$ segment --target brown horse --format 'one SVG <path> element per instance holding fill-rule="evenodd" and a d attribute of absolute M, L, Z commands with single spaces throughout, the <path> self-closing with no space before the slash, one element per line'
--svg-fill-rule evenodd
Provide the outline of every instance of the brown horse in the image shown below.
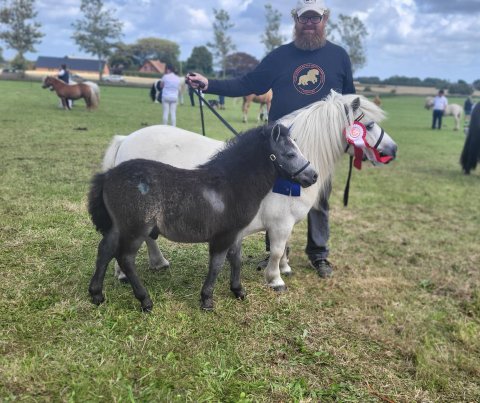
<path fill-rule="evenodd" d="M 268 115 L 270 108 L 273 94 L 271 89 L 267 93 L 260 95 L 252 94 L 243 97 L 243 103 L 242 107 L 243 117 L 243 122 L 247 124 L 248 112 L 251 102 L 260 103 L 260 112 L 257 121 L 264 120 L 268 120 Z"/>
<path fill-rule="evenodd" d="M 63 108 L 70 110 L 70 106 L 68 102 L 69 99 L 74 100 L 84 98 L 88 110 L 98 107 L 99 101 L 99 90 L 97 85 L 92 82 L 87 82 L 70 85 L 55 77 L 51 76 L 47 76 L 43 81 L 42 88 L 49 88 L 53 91 L 54 90 L 62 102 Z"/>

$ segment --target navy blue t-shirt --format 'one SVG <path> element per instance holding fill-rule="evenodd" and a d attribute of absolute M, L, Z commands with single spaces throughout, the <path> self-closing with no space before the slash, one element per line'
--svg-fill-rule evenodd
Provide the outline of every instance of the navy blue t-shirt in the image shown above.
<path fill-rule="evenodd" d="M 269 115 L 269 121 L 274 121 L 294 111 L 326 97 L 332 89 L 341 94 L 355 93 L 355 88 L 353 82 L 350 58 L 343 48 L 328 41 L 323 47 L 312 51 L 302 50 L 296 47 L 293 42 L 279 47 L 266 56 L 253 71 L 238 79 L 224 80 L 209 80 L 207 93 L 236 97 L 248 95 L 253 93 L 259 95 L 265 93 L 271 88 L 273 92 L 272 104 Z"/>

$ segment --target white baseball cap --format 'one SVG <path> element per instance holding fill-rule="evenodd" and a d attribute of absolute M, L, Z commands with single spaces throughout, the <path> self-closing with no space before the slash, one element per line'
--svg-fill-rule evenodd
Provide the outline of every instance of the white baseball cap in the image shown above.
<path fill-rule="evenodd" d="M 297 5 L 295 10 L 298 17 L 299 16 L 308 11 L 313 11 L 319 14 L 319 15 L 323 15 L 326 11 L 327 9 L 323 0 L 298 0 Z"/>

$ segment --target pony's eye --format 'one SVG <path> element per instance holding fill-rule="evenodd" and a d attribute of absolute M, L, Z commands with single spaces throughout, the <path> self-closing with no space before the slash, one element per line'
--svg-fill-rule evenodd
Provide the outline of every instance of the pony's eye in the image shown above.
<path fill-rule="evenodd" d="M 370 123 L 366 124 L 366 126 L 365 126 L 367 130 L 369 130 L 373 129 L 375 123 L 373 122 L 368 122 Z"/>
<path fill-rule="evenodd" d="M 296 156 L 296 154 L 292 152 L 293 153 L 288 153 L 287 156 L 288 159 L 294 159 Z"/>

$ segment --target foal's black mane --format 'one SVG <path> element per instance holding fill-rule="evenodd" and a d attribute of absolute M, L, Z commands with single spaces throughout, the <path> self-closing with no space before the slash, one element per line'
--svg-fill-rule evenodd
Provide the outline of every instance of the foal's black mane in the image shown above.
<path fill-rule="evenodd" d="M 248 161 L 254 160 L 257 158 L 268 158 L 267 152 L 269 151 L 269 139 L 275 124 L 271 124 L 257 127 L 241 133 L 237 136 L 227 141 L 223 149 L 211 157 L 209 161 L 199 166 L 198 168 L 214 169 L 231 166 L 237 166 L 240 164 L 244 164 Z M 288 129 L 282 125 L 278 125 L 280 128 L 280 136 L 284 137 L 289 135 Z"/>

